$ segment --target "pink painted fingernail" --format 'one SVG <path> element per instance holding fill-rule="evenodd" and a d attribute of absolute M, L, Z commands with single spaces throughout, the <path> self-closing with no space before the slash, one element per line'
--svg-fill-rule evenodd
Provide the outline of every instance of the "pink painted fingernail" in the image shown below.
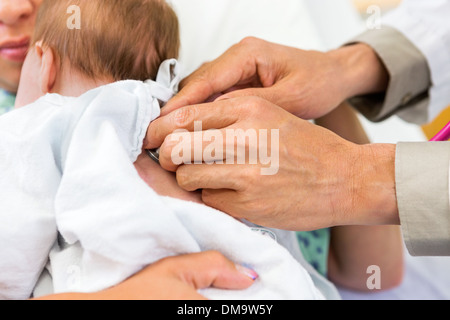
<path fill-rule="evenodd" d="M 236 265 L 236 269 L 241 273 L 248 277 L 254 281 L 257 279 L 258 279 L 259 275 L 253 270 L 248 267 L 241 265 Z"/>

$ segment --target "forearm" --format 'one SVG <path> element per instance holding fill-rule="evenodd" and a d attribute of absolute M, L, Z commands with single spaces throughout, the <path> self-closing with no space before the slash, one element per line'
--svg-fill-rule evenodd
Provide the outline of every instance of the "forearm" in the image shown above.
<path fill-rule="evenodd" d="M 369 276 L 367 273 L 368 268 L 374 265 L 380 268 L 381 274 L 381 289 L 384 290 L 397 286 L 401 282 L 403 275 L 403 242 L 399 226 L 346 226 L 332 228 L 331 233 L 331 240 L 328 269 L 328 275 L 331 281 L 338 285 L 346 287 L 351 289 L 365 291 L 369 289 L 366 283 Z"/>
<path fill-rule="evenodd" d="M 343 212 L 349 212 L 345 216 L 357 219 L 362 218 L 360 225 L 375 224 L 399 224 L 395 187 L 395 155 L 396 149 L 395 145 L 369 145 L 370 141 L 365 132 L 355 112 L 348 104 L 344 103 L 331 113 L 317 120 L 317 124 L 331 130 L 343 138 L 355 144 L 351 149 L 350 160 L 346 160 L 345 170 L 349 175 L 347 180 L 348 184 L 341 190 L 348 190 L 347 194 L 342 196 L 341 200 L 335 202 L 344 205 Z M 355 221 L 351 221 L 352 226 L 357 223 Z"/>
<path fill-rule="evenodd" d="M 315 120 L 315 123 L 320 126 L 328 129 L 334 132 L 343 138 L 356 144 L 364 145 L 370 143 L 370 141 L 365 130 L 360 121 L 354 109 L 346 102 L 328 114 L 320 118 Z"/>
<path fill-rule="evenodd" d="M 366 145 L 362 146 L 354 145 L 345 154 L 346 158 L 342 157 L 341 162 L 335 164 L 335 169 L 328 178 L 331 182 L 337 177 L 342 178 L 333 184 L 332 200 L 330 209 L 332 213 L 333 226 L 350 225 L 401 225 L 405 241 L 411 255 L 430 256 L 442 256 L 449 255 L 450 228 L 449 181 L 450 148 L 447 142 L 421 142 L 417 143 L 401 143 L 397 145 L 382 144 Z"/>
<path fill-rule="evenodd" d="M 33 299 L 31 300 L 56 300 L 60 301 L 67 300 L 107 300 L 112 297 L 105 295 L 103 298 L 101 293 L 61 293 L 63 294 L 58 294 L 50 295 Z"/>
<path fill-rule="evenodd" d="M 396 286 L 400 283 L 403 273 L 403 247 L 401 234 L 399 226 L 344 226 L 332 228 L 329 259 L 328 274 L 331 281 L 338 285 L 357 290 L 368 290 L 366 283 L 367 279 L 367 268 L 372 265 L 378 266 L 382 271 L 381 287 L 385 289 Z M 370 142 L 353 109 L 347 104 L 343 104 L 328 115 L 317 120 L 316 123 L 333 131 L 351 142 L 362 145 Z"/>

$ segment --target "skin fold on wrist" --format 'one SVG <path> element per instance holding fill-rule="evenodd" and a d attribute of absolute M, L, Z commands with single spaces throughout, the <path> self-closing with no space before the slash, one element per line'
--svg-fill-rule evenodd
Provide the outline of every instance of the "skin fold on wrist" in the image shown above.
<path fill-rule="evenodd" d="M 395 162 L 396 146 L 389 144 L 375 144 L 371 145 L 358 146 L 359 150 L 358 154 L 351 165 L 353 166 L 351 184 L 351 189 L 352 195 L 349 200 L 354 214 L 352 224 L 371 225 L 399 225 L 400 223 L 397 204 L 395 182 Z"/>

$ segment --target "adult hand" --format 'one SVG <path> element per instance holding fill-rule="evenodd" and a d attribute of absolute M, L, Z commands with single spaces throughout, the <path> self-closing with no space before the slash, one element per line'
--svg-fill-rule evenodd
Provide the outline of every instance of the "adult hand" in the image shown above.
<path fill-rule="evenodd" d="M 44 297 L 40 300 L 156 300 L 205 300 L 196 290 L 212 287 L 223 289 L 240 290 L 250 287 L 257 276 L 253 271 L 236 265 L 217 252 L 211 251 L 195 254 L 166 258 L 152 265 L 118 285 L 102 292 L 86 294 L 70 293 Z"/>
<path fill-rule="evenodd" d="M 213 103 L 192 106 L 181 108 L 155 121 L 149 126 L 145 148 L 151 149 L 161 145 L 160 161 L 163 168 L 176 172 L 179 185 L 187 191 L 202 189 L 203 202 L 238 218 L 244 218 L 256 224 L 282 229 L 295 230 L 310 230 L 339 225 L 360 224 L 386 224 L 398 222 L 394 182 L 395 146 L 385 145 L 360 146 L 349 142 L 329 131 L 301 119 L 263 99 L 255 97 L 245 97 L 218 101 Z M 195 150 L 195 141 L 210 129 L 220 128 L 209 132 L 226 138 L 227 130 L 253 130 L 257 131 L 279 129 L 279 140 L 268 144 L 269 150 L 265 150 L 268 155 L 278 153 L 278 169 L 275 175 L 262 175 L 261 169 L 266 168 L 268 164 L 253 164 L 227 165 L 229 154 L 214 155 L 214 160 L 223 160 L 225 164 L 205 164 L 208 153 L 203 152 L 212 145 L 204 142 L 196 145 L 202 150 Z M 238 149 L 250 151 L 261 146 L 251 145 L 248 139 L 224 140 L 226 144 L 231 144 L 234 150 Z M 181 165 L 174 160 L 174 154 L 178 155 L 180 150 L 188 150 L 187 156 L 183 153 L 185 163 L 196 161 L 203 164 Z M 203 133 L 195 132 L 171 133 L 178 129 L 193 131 L 197 121 L 202 123 Z"/>
<path fill-rule="evenodd" d="M 314 119 L 329 113 L 343 101 L 356 95 L 382 91 L 386 90 L 388 79 L 387 72 L 375 53 L 370 47 L 364 44 L 356 44 L 325 53 L 314 51 L 306 51 L 271 43 L 255 38 L 246 38 L 214 61 L 206 64 L 183 81 L 181 85 L 182 89 L 179 94 L 170 101 L 163 110 L 161 114 L 165 115 L 180 107 L 201 103 L 224 94 L 220 99 L 230 98 L 240 96 L 259 96 L 304 119 Z"/>

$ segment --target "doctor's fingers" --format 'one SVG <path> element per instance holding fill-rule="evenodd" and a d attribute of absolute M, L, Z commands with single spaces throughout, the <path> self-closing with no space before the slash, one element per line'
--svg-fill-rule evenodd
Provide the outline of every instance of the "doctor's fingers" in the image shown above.
<path fill-rule="evenodd" d="M 144 149 L 152 149 L 160 147 L 163 143 L 167 136 L 176 131 L 182 132 L 191 131 L 189 132 L 213 129 L 222 129 L 228 127 L 245 118 L 253 117 L 255 114 L 255 110 L 268 104 L 268 102 L 255 97 L 238 98 L 225 100 L 209 103 L 189 106 L 178 109 L 167 115 L 155 120 L 149 125 L 144 143 Z"/>
<path fill-rule="evenodd" d="M 244 88 L 233 90 L 217 98 L 216 101 L 220 101 L 224 100 L 237 98 L 242 97 L 258 97 L 270 102 L 276 105 L 281 107 L 287 111 L 291 113 L 295 113 L 295 108 L 291 106 L 298 104 L 297 99 L 291 98 L 293 94 L 294 90 L 291 90 L 292 84 L 285 80 L 282 80 L 272 86 L 268 87 L 252 87 Z"/>
<path fill-rule="evenodd" d="M 178 109 L 171 113 L 155 120 L 149 125 L 146 138 L 144 142 L 144 148 L 149 149 L 160 147 L 168 135 L 178 130 L 183 132 L 196 130 L 195 125 L 201 123 L 202 129 L 206 130 L 213 128 L 224 128 L 236 122 L 240 116 L 238 110 L 240 106 L 232 101 L 222 101 L 220 102 L 189 106 Z"/>
<path fill-rule="evenodd" d="M 225 129 L 190 132 L 176 132 L 167 136 L 159 151 L 159 161 L 162 167 L 168 171 L 175 172 L 180 165 L 199 164 L 214 164 L 241 165 L 248 164 L 257 165 L 268 160 L 274 154 L 273 147 L 278 147 L 279 143 L 275 140 L 273 144 L 264 142 L 274 138 L 272 133 L 269 137 L 268 129 L 260 130 L 253 128 L 239 128 L 233 125 Z"/>
<path fill-rule="evenodd" d="M 260 39 L 250 37 L 244 39 L 229 49 L 221 56 L 212 62 L 206 63 L 196 71 L 182 81 L 181 85 L 182 89 L 174 98 L 169 101 L 162 111 L 163 115 L 167 114 L 178 108 L 188 105 L 202 103 L 214 96 L 222 94 L 234 87 L 261 87 L 266 82 L 274 76 L 272 72 L 267 72 L 263 74 L 258 66 L 262 57 L 266 59 L 273 44 Z"/>
<path fill-rule="evenodd" d="M 204 189 L 202 192 L 202 199 L 205 204 L 218 210 L 226 213 L 232 217 L 239 220 L 245 219 L 250 222 L 270 227 L 271 217 L 270 219 L 270 214 L 265 211 L 265 207 L 266 203 L 259 198 L 252 198 L 245 192 L 237 191 L 226 189 Z"/>
<path fill-rule="evenodd" d="M 249 185 L 254 185 L 260 177 L 259 170 L 259 166 L 253 165 L 237 165 L 215 164 L 199 164 L 197 165 L 183 165 L 179 167 L 176 173 L 176 176 L 179 186 L 187 191 L 193 191 L 201 189 L 217 189 L 215 190 L 225 189 L 245 192 Z"/>

